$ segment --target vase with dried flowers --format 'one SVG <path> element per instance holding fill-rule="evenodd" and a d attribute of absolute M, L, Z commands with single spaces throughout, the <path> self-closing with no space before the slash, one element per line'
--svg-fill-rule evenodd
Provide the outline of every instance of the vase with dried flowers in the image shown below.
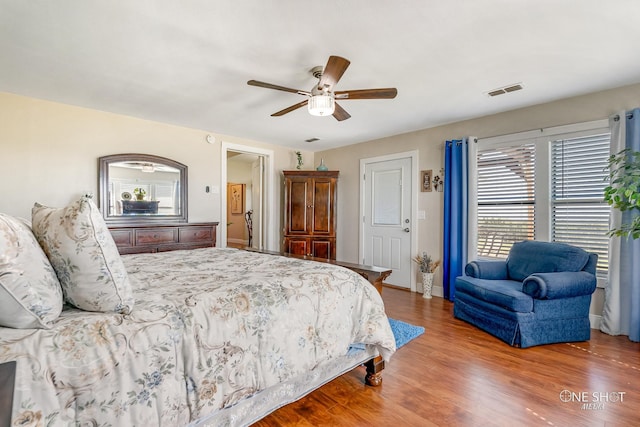
<path fill-rule="evenodd" d="M 416 255 L 412 260 L 417 263 L 420 271 L 422 273 L 423 293 L 423 298 L 431 300 L 432 296 L 433 276 L 440 264 L 440 260 L 434 260 L 425 252 L 420 253 L 422 254 Z"/>
<path fill-rule="evenodd" d="M 302 155 L 300 151 L 297 151 L 295 152 L 297 160 L 297 164 L 296 169 L 300 170 L 302 168 L 303 164 L 303 160 Z"/>

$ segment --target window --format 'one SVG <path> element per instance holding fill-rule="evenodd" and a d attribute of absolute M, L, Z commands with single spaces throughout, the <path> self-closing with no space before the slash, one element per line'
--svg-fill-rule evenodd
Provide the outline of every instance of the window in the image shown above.
<path fill-rule="evenodd" d="M 477 185 L 478 211 L 477 215 L 478 227 L 477 251 L 479 256 L 505 258 L 514 242 L 534 239 L 535 195 L 535 144 L 524 144 L 523 145 L 509 146 L 479 150 L 477 158 L 478 181 Z"/>
<path fill-rule="evenodd" d="M 477 234 L 475 249 L 478 257 L 505 258 L 514 242 L 530 239 L 568 243 L 599 254 L 598 277 L 605 278 L 608 265 L 608 247 L 609 207 L 604 200 L 606 169 L 609 154 L 610 132 L 606 120 L 480 140 L 477 147 L 476 202 L 477 214 L 476 218 Z"/>
<path fill-rule="evenodd" d="M 606 272 L 608 264 L 608 236 L 610 208 L 604 200 L 604 190 L 608 174 L 606 169 L 609 152 L 610 133 L 573 138 L 556 140 L 551 143 L 551 194 L 552 216 L 552 240 L 576 245 L 588 251 L 598 253 L 598 273 Z"/>

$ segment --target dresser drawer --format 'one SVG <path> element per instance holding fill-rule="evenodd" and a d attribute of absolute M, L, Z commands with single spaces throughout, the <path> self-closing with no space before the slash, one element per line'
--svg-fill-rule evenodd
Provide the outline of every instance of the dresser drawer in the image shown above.
<path fill-rule="evenodd" d="M 122 230 L 111 230 L 112 236 L 115 242 L 118 247 L 129 247 L 134 246 L 134 233 L 132 229 L 127 230 L 126 229 Z"/>
<path fill-rule="evenodd" d="M 208 227 L 204 226 L 202 227 L 184 227 L 179 229 L 179 241 L 182 243 L 210 243 L 214 240 L 213 227 Z"/>
<path fill-rule="evenodd" d="M 178 243 L 178 233 L 176 228 L 160 228 L 156 229 L 150 229 L 136 230 L 135 235 L 135 242 L 136 246 L 141 245 L 163 244 L 174 243 Z"/>
<path fill-rule="evenodd" d="M 122 254 L 147 253 L 170 251 L 182 249 L 192 249 L 208 247 L 215 247 L 217 222 L 205 223 L 199 223 L 168 225 L 148 225 L 112 227 L 110 231 L 121 255 Z"/>

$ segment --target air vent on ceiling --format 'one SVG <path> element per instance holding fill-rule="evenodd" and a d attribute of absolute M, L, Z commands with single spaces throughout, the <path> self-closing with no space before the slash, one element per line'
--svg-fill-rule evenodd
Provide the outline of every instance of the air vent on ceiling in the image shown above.
<path fill-rule="evenodd" d="M 313 142 L 317 141 L 320 139 L 316 137 L 314 137 L 312 138 L 306 139 L 305 141 L 310 143 Z"/>
<path fill-rule="evenodd" d="M 516 91 L 524 89 L 521 83 L 516 83 L 518 84 L 514 84 L 499 88 L 487 92 L 488 95 L 493 97 L 496 96 Z"/>

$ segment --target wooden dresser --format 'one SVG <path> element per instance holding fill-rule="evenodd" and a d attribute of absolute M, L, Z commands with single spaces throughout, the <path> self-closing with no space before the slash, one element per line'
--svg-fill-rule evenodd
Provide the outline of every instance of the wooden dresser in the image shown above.
<path fill-rule="evenodd" d="M 207 223 L 185 223 L 161 225 L 155 224 L 128 226 L 118 226 L 110 227 L 110 231 L 121 254 L 148 253 L 186 249 L 192 249 L 216 246 L 216 229 L 219 222 L 209 222 Z"/>
<path fill-rule="evenodd" d="M 336 212 L 338 171 L 283 171 L 284 179 L 284 211 L 283 252 L 299 255 L 310 256 L 328 259 L 336 259 Z"/>

